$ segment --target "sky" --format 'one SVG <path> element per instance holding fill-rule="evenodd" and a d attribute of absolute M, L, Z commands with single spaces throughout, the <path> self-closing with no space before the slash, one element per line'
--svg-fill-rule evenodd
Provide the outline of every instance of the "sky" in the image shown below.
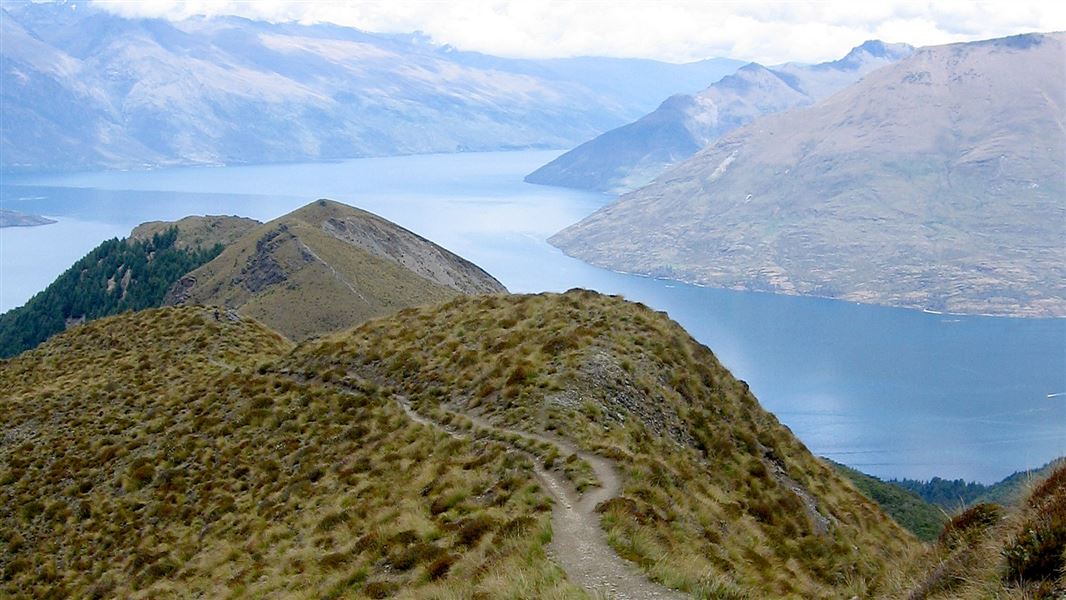
<path fill-rule="evenodd" d="M 818 2 L 675 0 L 567 0 L 312 1 L 308 0 L 94 0 L 94 4 L 125 16 L 147 16 L 180 19 L 196 15 L 230 14 L 271 21 L 328 22 L 380 33 L 405 33 L 421 31 L 437 43 L 507 57 L 558 57 L 588 55 L 649 58 L 678 62 L 721 56 L 772 64 L 789 61 L 815 62 L 839 58 L 851 48 L 868 39 L 924 45 L 983 39 L 1034 31 L 1066 30 L 1066 2 L 1051 0 L 1018 0 L 1000 1 L 947 0 L 931 2 L 901 1 L 830 0 Z"/>

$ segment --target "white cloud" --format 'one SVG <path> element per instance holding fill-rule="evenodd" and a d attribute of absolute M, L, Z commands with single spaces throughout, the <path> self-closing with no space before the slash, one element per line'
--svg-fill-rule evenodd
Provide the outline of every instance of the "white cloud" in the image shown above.
<path fill-rule="evenodd" d="M 422 31 L 436 42 L 468 50 L 513 57 L 545 57 L 597 55 L 653 58 L 678 62 L 723 55 L 771 64 L 792 60 L 810 62 L 837 58 L 850 48 L 868 39 L 926 45 L 991 38 L 1026 32 L 1066 29 L 1066 3 L 1043 0 L 981 1 L 966 0 L 894 1 L 831 0 L 818 2 L 771 1 L 643 0 L 586 1 L 526 0 L 406 0 L 328 1 L 286 0 L 95 0 L 95 4 L 118 14 L 179 19 L 197 15 L 211 16 L 229 14 L 273 21 L 328 22 L 381 33 Z"/>

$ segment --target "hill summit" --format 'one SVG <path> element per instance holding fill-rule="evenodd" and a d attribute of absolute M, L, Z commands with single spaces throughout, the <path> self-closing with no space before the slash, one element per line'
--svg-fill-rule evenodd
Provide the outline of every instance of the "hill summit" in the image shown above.
<path fill-rule="evenodd" d="M 342 329 L 406 307 L 443 301 L 460 294 L 490 294 L 507 292 L 500 283 L 476 265 L 415 234 L 373 214 L 324 198 L 254 229 L 227 246 L 218 257 L 180 279 L 169 292 L 166 304 L 220 305 L 254 317 L 292 339 L 299 340 Z"/>

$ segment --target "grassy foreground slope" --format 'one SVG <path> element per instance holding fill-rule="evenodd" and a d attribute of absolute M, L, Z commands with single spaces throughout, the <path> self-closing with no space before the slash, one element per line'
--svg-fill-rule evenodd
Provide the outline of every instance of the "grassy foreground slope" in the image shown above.
<path fill-rule="evenodd" d="M 0 598 L 209 597 L 365 598 L 399 594 L 413 598 L 582 598 L 543 553 L 550 515 L 548 499 L 532 481 L 529 461 L 493 441 L 457 441 L 411 421 L 375 386 L 332 387 L 268 372 L 262 365 L 281 362 L 292 347 L 284 338 L 253 321 L 211 308 L 184 307 L 149 310 L 103 319 L 75 328 L 0 366 Z"/>
<path fill-rule="evenodd" d="M 623 495 L 600 506 L 612 548 L 657 580 L 700 597 L 869 597 L 892 587 L 893 563 L 917 551 L 918 542 L 846 481 L 814 456 L 784 427 L 761 408 L 744 383 L 733 378 L 708 349 L 696 342 L 675 322 L 641 305 L 580 290 L 561 294 L 457 298 L 444 305 L 407 310 L 297 349 L 289 364 L 298 371 L 335 381 L 353 377 L 393 387 L 408 397 L 420 412 L 462 423 L 463 415 L 486 419 L 500 426 L 556 435 L 615 462 L 624 479 Z"/>

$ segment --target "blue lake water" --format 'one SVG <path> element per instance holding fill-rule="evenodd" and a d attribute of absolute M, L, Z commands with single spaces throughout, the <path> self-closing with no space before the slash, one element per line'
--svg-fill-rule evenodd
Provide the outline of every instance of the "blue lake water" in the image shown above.
<path fill-rule="evenodd" d="M 509 152 L 400 157 L 307 164 L 5 177 L 0 189 L 3 207 L 57 218 L 57 225 L 0 230 L 0 311 L 21 304 L 104 238 L 126 235 L 132 227 L 146 220 L 169 220 L 192 214 L 235 214 L 268 220 L 324 196 L 376 212 L 480 264 L 514 292 L 561 291 L 578 286 L 621 295 L 665 311 L 709 347 L 739 377 L 748 381 L 763 405 L 789 426 L 812 451 L 883 477 L 949 477 L 989 482 L 1066 454 L 1066 395 L 1066 354 L 1066 319 L 1015 319 L 940 315 L 827 300 L 711 289 L 611 272 L 570 259 L 546 243 L 546 238 L 610 201 L 604 196 L 522 183 L 522 176 L 556 156 L 557 152 Z"/>

